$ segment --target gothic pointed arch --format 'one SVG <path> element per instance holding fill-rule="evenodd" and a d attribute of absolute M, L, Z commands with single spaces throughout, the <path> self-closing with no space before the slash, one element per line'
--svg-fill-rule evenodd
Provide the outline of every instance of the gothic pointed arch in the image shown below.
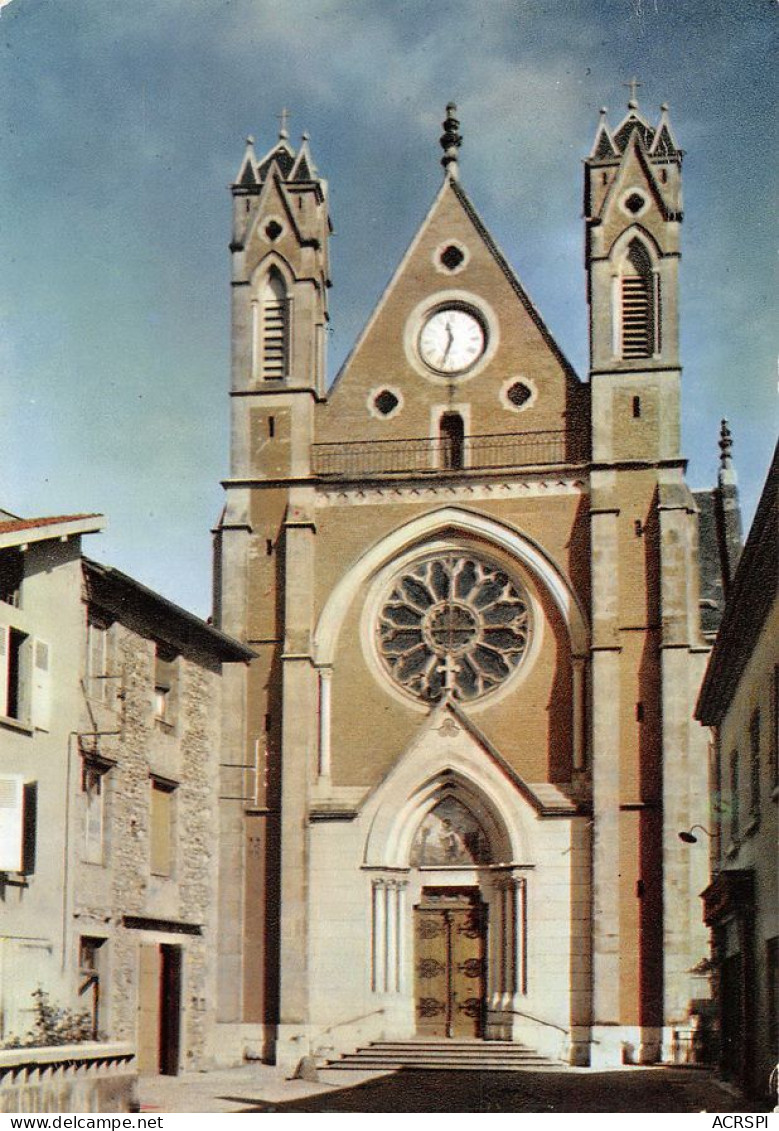
<path fill-rule="evenodd" d="M 488 516 L 458 507 L 445 507 L 414 519 L 386 535 L 363 553 L 344 573 L 331 592 L 320 615 L 314 634 L 314 657 L 317 665 L 332 665 L 340 631 L 348 610 L 364 585 L 393 563 L 399 565 L 410 555 L 418 554 L 424 547 L 434 547 L 437 540 L 459 538 L 474 540 L 508 555 L 526 569 L 540 587 L 548 593 L 560 614 L 568 632 L 573 656 L 585 656 L 588 648 L 588 629 L 580 604 L 568 578 L 543 549 L 521 532 Z"/>
<path fill-rule="evenodd" d="M 371 816 L 363 857 L 365 865 L 385 867 L 441 866 L 445 862 L 439 856 L 453 855 L 447 863 L 467 868 L 489 864 L 510 865 L 524 860 L 529 852 L 529 830 L 530 806 L 487 758 L 450 748 L 443 764 L 431 773 L 427 755 L 417 765 L 415 751 L 411 751 L 372 798 L 366 809 Z M 424 859 L 428 851 L 435 859 Z"/>
<path fill-rule="evenodd" d="M 290 374 L 291 283 L 291 272 L 280 256 L 273 255 L 265 257 L 255 273 L 252 304 L 253 316 L 253 371 L 255 379 L 261 381 L 284 381 Z"/>
<path fill-rule="evenodd" d="M 640 228 L 630 228 L 617 242 L 612 253 L 617 274 L 615 353 L 624 360 L 651 358 L 660 351 L 660 294 L 659 277 L 656 267 L 656 254 L 651 241 Z"/>

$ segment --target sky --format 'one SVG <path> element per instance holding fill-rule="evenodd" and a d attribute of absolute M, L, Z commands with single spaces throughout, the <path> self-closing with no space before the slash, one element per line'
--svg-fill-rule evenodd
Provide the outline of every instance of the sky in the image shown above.
<path fill-rule="evenodd" d="M 228 454 L 230 184 L 238 170 L 247 134 L 254 135 L 258 154 L 273 145 L 285 105 L 293 144 L 306 129 L 319 170 L 329 181 L 333 225 L 329 373 L 334 376 L 431 203 L 441 181 L 439 138 L 446 102 L 457 101 L 464 140 L 460 155 L 461 182 L 580 377 L 587 374 L 587 312 L 583 263 L 582 170 L 603 104 L 614 126 L 626 113 L 627 81 L 636 75 L 641 111 L 653 122 L 667 101 L 677 139 L 685 152 L 682 287 L 683 447 L 693 488 L 714 484 L 720 417 L 730 420 L 745 516 L 751 519 L 777 435 L 775 79 L 779 10 L 775 0 L 134 0 L 9 0 L 0 15 L 0 507 L 23 516 L 98 511 L 108 516 L 107 532 L 87 540 L 84 549 L 203 616 L 210 612 L 211 530 L 221 509 Z"/>

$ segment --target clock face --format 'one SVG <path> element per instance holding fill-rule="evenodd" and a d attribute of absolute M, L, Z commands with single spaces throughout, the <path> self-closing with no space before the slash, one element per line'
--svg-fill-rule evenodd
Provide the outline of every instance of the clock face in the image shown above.
<path fill-rule="evenodd" d="M 475 314 L 461 308 L 451 307 L 438 310 L 429 317 L 422 327 L 419 337 L 419 354 L 424 363 L 436 372 L 448 374 L 458 374 L 466 371 L 483 355 L 486 345 L 485 329 Z"/>

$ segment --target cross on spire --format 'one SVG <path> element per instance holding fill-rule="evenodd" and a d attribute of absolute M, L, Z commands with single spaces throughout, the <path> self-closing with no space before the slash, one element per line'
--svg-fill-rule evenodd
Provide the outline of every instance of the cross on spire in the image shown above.
<path fill-rule="evenodd" d="M 621 84 L 630 90 L 630 98 L 628 104 L 629 108 L 637 108 L 638 103 L 637 98 L 637 88 L 643 85 L 638 79 L 634 77 L 628 82 Z"/>
<path fill-rule="evenodd" d="M 289 112 L 287 108 L 283 107 L 280 114 L 278 116 L 280 122 L 279 137 L 281 139 L 287 139 L 289 135 L 287 130 Z"/>

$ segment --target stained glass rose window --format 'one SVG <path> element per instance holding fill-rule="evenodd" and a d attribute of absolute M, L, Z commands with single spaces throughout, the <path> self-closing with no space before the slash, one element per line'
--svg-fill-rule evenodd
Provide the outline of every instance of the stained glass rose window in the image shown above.
<path fill-rule="evenodd" d="M 398 576 L 380 607 L 377 628 L 377 649 L 389 674 L 403 689 L 426 701 L 437 701 L 448 691 L 454 698 L 466 701 L 480 698 L 505 682 L 518 667 L 527 651 L 531 628 L 528 600 L 521 586 L 502 569 L 475 556 L 454 553 L 437 555 L 414 565 Z"/>

